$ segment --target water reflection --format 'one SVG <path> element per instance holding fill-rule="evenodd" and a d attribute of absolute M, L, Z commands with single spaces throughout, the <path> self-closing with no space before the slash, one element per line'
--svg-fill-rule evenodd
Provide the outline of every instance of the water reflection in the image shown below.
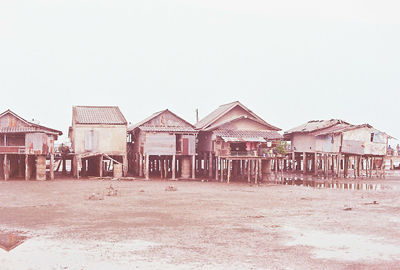
<path fill-rule="evenodd" d="M 333 189 L 354 190 L 381 190 L 385 189 L 385 186 L 381 184 L 375 183 L 350 182 L 333 181 L 309 180 L 301 178 L 293 177 L 295 178 L 284 178 L 280 180 L 272 181 L 268 182 L 271 183 L 286 185 L 290 185 L 310 187 L 317 188 L 329 188 Z"/>

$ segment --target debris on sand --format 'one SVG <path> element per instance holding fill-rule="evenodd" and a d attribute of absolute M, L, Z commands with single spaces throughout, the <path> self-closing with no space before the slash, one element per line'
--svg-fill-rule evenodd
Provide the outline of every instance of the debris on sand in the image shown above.
<path fill-rule="evenodd" d="M 254 216 L 246 216 L 249 218 L 260 219 L 258 218 L 263 218 L 266 216 L 261 215 L 258 215 Z"/>
<path fill-rule="evenodd" d="M 120 178 L 119 179 L 119 180 L 126 181 L 132 181 L 137 179 L 134 177 L 122 177 Z"/>
<path fill-rule="evenodd" d="M 376 201 L 371 202 L 373 203 L 364 203 L 364 205 L 373 205 L 380 204 Z"/>
<path fill-rule="evenodd" d="M 104 194 L 102 194 L 98 192 L 96 193 L 92 193 L 89 197 L 88 199 L 91 200 L 104 200 Z"/>
<path fill-rule="evenodd" d="M 177 191 L 177 188 L 171 185 L 172 186 L 168 186 L 166 189 L 165 187 L 165 191 Z"/>
<path fill-rule="evenodd" d="M 112 180 L 112 177 L 89 177 L 90 180 Z"/>
<path fill-rule="evenodd" d="M 118 190 L 113 187 L 111 183 L 110 185 L 107 189 L 106 187 L 106 196 L 117 196 L 118 194 Z"/>
<path fill-rule="evenodd" d="M 351 207 L 347 207 L 342 210 L 346 211 L 351 211 L 353 209 Z"/>
<path fill-rule="evenodd" d="M 139 192 L 145 192 L 142 188 Z"/>

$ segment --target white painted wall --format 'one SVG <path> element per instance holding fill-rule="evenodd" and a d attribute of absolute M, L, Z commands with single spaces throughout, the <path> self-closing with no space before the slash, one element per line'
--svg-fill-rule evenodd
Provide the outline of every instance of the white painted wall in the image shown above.
<path fill-rule="evenodd" d="M 316 139 L 314 136 L 303 134 L 294 134 L 292 138 L 291 145 L 292 143 L 292 149 L 296 152 L 314 152 L 316 148 Z"/>
<path fill-rule="evenodd" d="M 124 125 L 82 125 L 77 124 L 73 126 L 71 142 L 72 140 L 72 147 L 76 154 L 80 154 L 88 151 L 85 145 L 85 140 L 87 140 L 87 136 L 88 132 L 96 134 L 96 142 L 92 146 L 91 152 L 100 152 L 113 155 L 125 155 L 127 150 L 126 147 L 127 127 Z"/>

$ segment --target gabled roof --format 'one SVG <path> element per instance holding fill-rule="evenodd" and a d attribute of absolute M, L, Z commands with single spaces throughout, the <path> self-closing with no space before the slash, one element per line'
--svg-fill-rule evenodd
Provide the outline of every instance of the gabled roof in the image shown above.
<path fill-rule="evenodd" d="M 188 122 L 174 113 L 167 109 L 160 111 L 153 114 L 141 121 L 129 127 L 128 128 L 128 132 L 132 132 L 134 130 L 138 128 L 141 130 L 145 131 L 149 131 L 172 132 L 196 132 L 193 125 Z M 163 125 L 153 125 L 149 123 L 152 122 L 150 121 L 165 113 L 169 113 L 175 117 L 178 121 L 171 125 L 171 123 L 166 123 Z"/>
<path fill-rule="evenodd" d="M 315 136 L 319 136 L 334 135 L 338 134 L 352 130 L 363 128 L 368 128 L 372 129 L 376 132 L 382 133 L 386 134 L 389 138 L 394 138 L 389 135 L 374 128 L 369 124 L 354 125 L 339 119 L 333 119 L 329 120 L 313 120 L 306 123 L 295 128 L 285 131 L 284 136 L 286 138 L 290 138 L 290 136 L 296 133 L 303 134 L 309 134 Z"/>
<path fill-rule="evenodd" d="M 296 127 L 284 132 L 284 135 L 290 135 L 296 133 L 310 133 L 322 130 L 338 125 L 338 124 L 343 125 L 350 125 L 350 124 L 342 120 L 338 119 L 333 119 L 329 120 L 312 120 L 308 122 L 297 127 Z"/>
<path fill-rule="evenodd" d="M 127 121 L 117 106 L 73 106 L 73 123 L 80 124 L 99 124 L 120 125 L 126 125 Z"/>
<path fill-rule="evenodd" d="M 266 122 L 261 118 L 254 113 L 249 109 L 238 101 L 236 101 L 231 103 L 225 104 L 220 106 L 215 110 L 201 120 L 195 124 L 195 128 L 199 130 L 205 130 L 210 128 L 212 124 L 216 122 L 219 119 L 230 111 L 237 106 L 241 107 L 243 109 L 255 119 L 256 119 L 261 123 L 273 130 L 279 131 L 280 129 Z"/>
<path fill-rule="evenodd" d="M 243 115 L 235 117 L 232 118 L 222 122 L 216 125 L 212 125 L 207 127 L 208 128 L 202 129 L 205 131 L 210 131 L 221 128 L 222 129 L 223 129 L 225 125 L 241 120 L 246 119 L 257 123 L 261 125 L 263 125 L 270 130 L 270 125 L 265 125 L 265 122 L 255 118 L 246 115 Z"/>
<path fill-rule="evenodd" d="M 0 118 L 8 114 L 12 115 L 13 116 L 25 124 L 27 126 L 21 127 L 0 127 L 0 133 L 31 133 L 38 132 L 50 134 L 55 135 L 62 135 L 62 131 L 57 130 L 53 129 L 37 124 L 28 121 L 21 117 L 15 113 L 8 109 L 4 112 L 0 114 Z"/>
<path fill-rule="evenodd" d="M 373 128 L 371 125 L 367 124 L 358 125 L 344 124 L 338 124 L 336 125 L 326 129 L 321 130 L 314 132 L 312 132 L 312 135 L 317 136 L 333 135 L 342 133 L 348 131 L 357 129 L 362 128 Z"/>

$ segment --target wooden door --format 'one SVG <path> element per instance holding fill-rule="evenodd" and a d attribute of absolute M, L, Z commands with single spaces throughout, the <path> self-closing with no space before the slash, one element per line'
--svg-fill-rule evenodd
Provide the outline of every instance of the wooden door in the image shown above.
<path fill-rule="evenodd" d="M 187 138 L 183 138 L 182 141 L 182 154 L 184 155 L 188 155 L 189 153 L 189 139 Z"/>

